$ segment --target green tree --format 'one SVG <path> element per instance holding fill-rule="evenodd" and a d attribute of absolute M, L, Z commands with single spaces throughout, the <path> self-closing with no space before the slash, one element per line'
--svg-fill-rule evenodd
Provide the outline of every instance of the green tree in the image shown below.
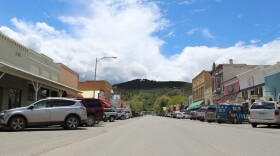
<path fill-rule="evenodd" d="M 166 107 L 168 103 L 168 101 L 171 99 L 167 96 L 163 95 L 163 96 L 158 97 L 154 103 L 154 112 L 158 113 L 163 112 L 163 107 Z"/>
<path fill-rule="evenodd" d="M 167 107 L 169 108 L 174 105 L 178 104 L 182 104 L 187 102 L 187 97 L 183 96 L 173 96 L 173 98 L 172 96 L 168 102 Z"/>

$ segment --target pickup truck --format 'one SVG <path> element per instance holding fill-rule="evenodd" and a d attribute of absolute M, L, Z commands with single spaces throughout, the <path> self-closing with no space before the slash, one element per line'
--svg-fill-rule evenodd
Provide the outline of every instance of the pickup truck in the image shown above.
<path fill-rule="evenodd" d="M 104 108 L 104 115 L 105 113 L 103 121 L 106 122 L 109 120 L 110 122 L 114 122 L 115 120 L 116 118 L 117 120 L 118 115 L 117 111 L 113 108 Z"/>

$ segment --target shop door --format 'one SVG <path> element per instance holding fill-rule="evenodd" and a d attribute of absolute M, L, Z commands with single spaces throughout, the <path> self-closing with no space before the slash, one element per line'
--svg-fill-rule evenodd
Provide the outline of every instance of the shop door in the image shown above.
<path fill-rule="evenodd" d="M 17 89 L 10 89 L 9 92 L 9 99 L 8 108 L 10 109 L 14 108 L 21 107 L 21 101 L 22 91 Z"/>

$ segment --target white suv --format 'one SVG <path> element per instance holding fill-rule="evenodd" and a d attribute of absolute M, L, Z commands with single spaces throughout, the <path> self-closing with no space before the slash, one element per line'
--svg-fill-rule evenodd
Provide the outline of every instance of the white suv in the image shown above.
<path fill-rule="evenodd" d="M 80 125 L 86 122 L 87 118 L 87 114 L 86 109 L 82 104 L 80 100 L 76 100 L 67 98 L 47 98 L 38 101 L 28 106 L 11 109 L 1 112 L 0 117 L 0 125 L 7 126 L 13 131 L 21 131 L 26 127 L 39 126 L 60 125 L 67 129 L 76 129 Z"/>
<path fill-rule="evenodd" d="M 254 102 L 250 108 L 249 111 L 249 118 L 248 116 L 249 121 L 252 126 L 253 127 L 257 127 L 258 124 L 263 124 L 268 126 L 275 125 L 280 125 L 280 111 L 278 107 L 277 109 L 277 103 L 273 101 L 261 101 L 257 102 Z"/>

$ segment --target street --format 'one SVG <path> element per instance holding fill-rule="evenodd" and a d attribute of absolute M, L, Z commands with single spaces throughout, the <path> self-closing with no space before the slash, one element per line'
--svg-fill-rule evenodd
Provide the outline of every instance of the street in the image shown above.
<path fill-rule="evenodd" d="M 12 132 L 5 130 L 0 131 L 0 139 L 1 155 L 18 155 L 35 156 L 40 155 L 48 156 L 52 155 L 57 156 L 65 155 L 74 156 L 78 155 L 115 156 L 184 156 L 188 155 L 193 156 L 199 156 L 203 155 L 212 156 L 229 156 L 233 155 L 244 156 L 263 156 L 267 155 L 271 156 L 275 155 L 279 156 L 280 150 L 278 143 L 280 139 L 280 126 L 274 126 L 270 128 L 261 125 L 257 128 L 253 128 L 248 124 L 237 124 L 239 125 L 225 124 L 209 123 L 184 119 L 176 119 L 154 116 L 143 116 L 145 117 L 134 118 L 126 120 L 118 120 L 112 123 L 106 123 L 102 122 L 95 127 L 82 127 L 77 130 L 65 130 L 59 127 L 39 128 L 26 129 L 24 132 Z"/>

